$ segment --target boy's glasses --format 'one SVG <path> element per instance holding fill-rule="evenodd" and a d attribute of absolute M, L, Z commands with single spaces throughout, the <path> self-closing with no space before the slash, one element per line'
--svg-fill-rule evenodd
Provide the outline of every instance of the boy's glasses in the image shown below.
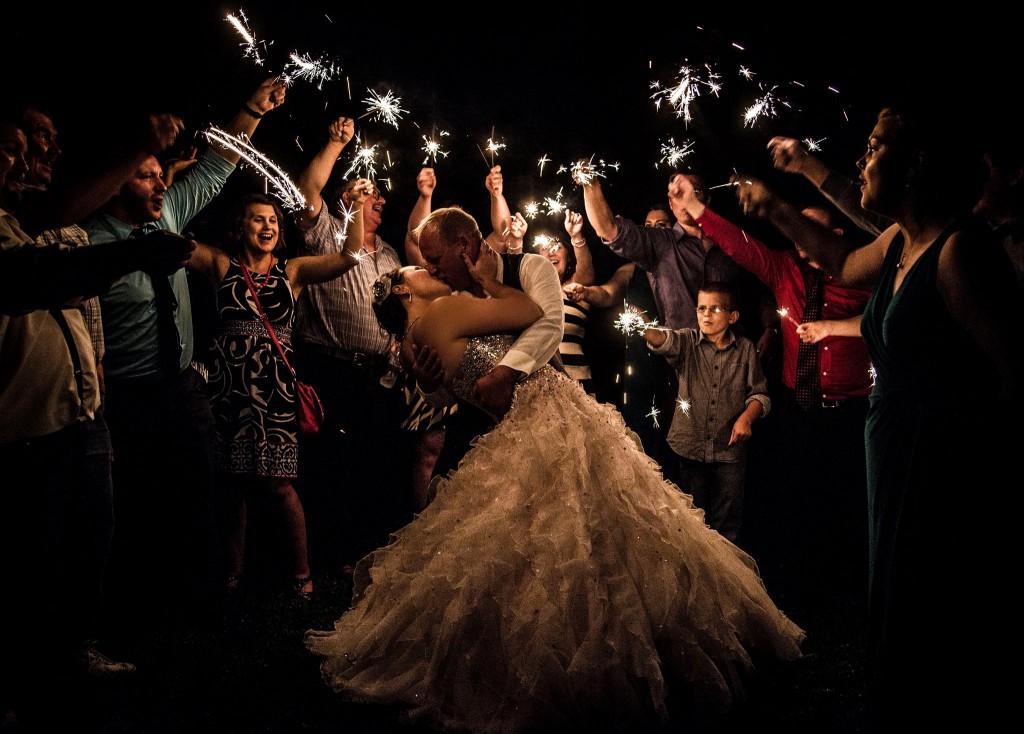
<path fill-rule="evenodd" d="M 715 315 L 731 309 L 716 305 L 712 306 L 701 305 L 696 307 L 696 311 L 701 314 L 708 312 Z"/>

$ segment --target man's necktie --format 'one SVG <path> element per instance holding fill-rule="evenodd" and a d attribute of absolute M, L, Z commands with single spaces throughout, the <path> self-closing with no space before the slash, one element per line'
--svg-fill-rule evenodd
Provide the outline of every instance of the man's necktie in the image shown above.
<path fill-rule="evenodd" d="M 164 273 L 147 271 L 154 289 L 157 312 L 159 360 L 162 372 L 167 376 L 177 376 L 180 372 L 180 337 L 174 317 L 177 301 L 172 289 L 169 277 Z M 143 228 L 134 228 L 128 238 L 140 238 L 145 236 L 146 232 Z"/>
<path fill-rule="evenodd" d="M 808 409 L 821 400 L 821 393 L 818 360 L 818 345 L 801 341 L 798 348 L 795 385 L 797 402 L 803 409 Z M 811 269 L 806 273 L 805 282 L 807 296 L 802 321 L 806 322 L 820 320 L 823 299 L 822 272 L 816 269 Z"/>

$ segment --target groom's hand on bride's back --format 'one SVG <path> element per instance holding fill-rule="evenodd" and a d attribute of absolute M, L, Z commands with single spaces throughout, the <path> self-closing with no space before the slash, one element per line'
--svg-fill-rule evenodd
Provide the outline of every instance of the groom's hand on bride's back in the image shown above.
<path fill-rule="evenodd" d="M 474 401 L 497 421 L 501 420 L 511 407 L 513 393 L 515 385 L 522 376 L 522 372 L 503 365 L 497 365 L 488 373 L 477 380 L 474 389 Z"/>
<path fill-rule="evenodd" d="M 443 382 L 444 372 L 441 360 L 436 350 L 428 346 L 422 346 L 413 344 L 414 362 L 409 366 L 412 373 L 420 390 L 426 393 L 434 393 Z"/>

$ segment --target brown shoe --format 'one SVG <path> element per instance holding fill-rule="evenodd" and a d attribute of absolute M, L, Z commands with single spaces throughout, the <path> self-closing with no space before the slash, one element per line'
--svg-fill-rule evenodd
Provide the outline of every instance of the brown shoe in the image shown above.
<path fill-rule="evenodd" d="M 89 646 L 81 653 L 80 664 L 83 670 L 91 677 L 101 678 L 106 677 L 115 677 L 136 672 L 136 666 L 132 663 L 124 661 L 113 661 L 100 652 L 93 646 Z"/>

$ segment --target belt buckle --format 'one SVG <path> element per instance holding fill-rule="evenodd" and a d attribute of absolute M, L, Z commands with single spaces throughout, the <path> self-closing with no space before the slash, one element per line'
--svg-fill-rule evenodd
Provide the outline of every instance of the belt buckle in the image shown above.
<path fill-rule="evenodd" d="M 840 407 L 840 400 L 821 400 L 821 408 L 828 410 L 832 410 L 836 409 Z"/>
<path fill-rule="evenodd" d="M 354 366 L 361 367 L 368 365 L 368 355 L 364 353 L 358 352 L 352 352 L 352 362 Z"/>

